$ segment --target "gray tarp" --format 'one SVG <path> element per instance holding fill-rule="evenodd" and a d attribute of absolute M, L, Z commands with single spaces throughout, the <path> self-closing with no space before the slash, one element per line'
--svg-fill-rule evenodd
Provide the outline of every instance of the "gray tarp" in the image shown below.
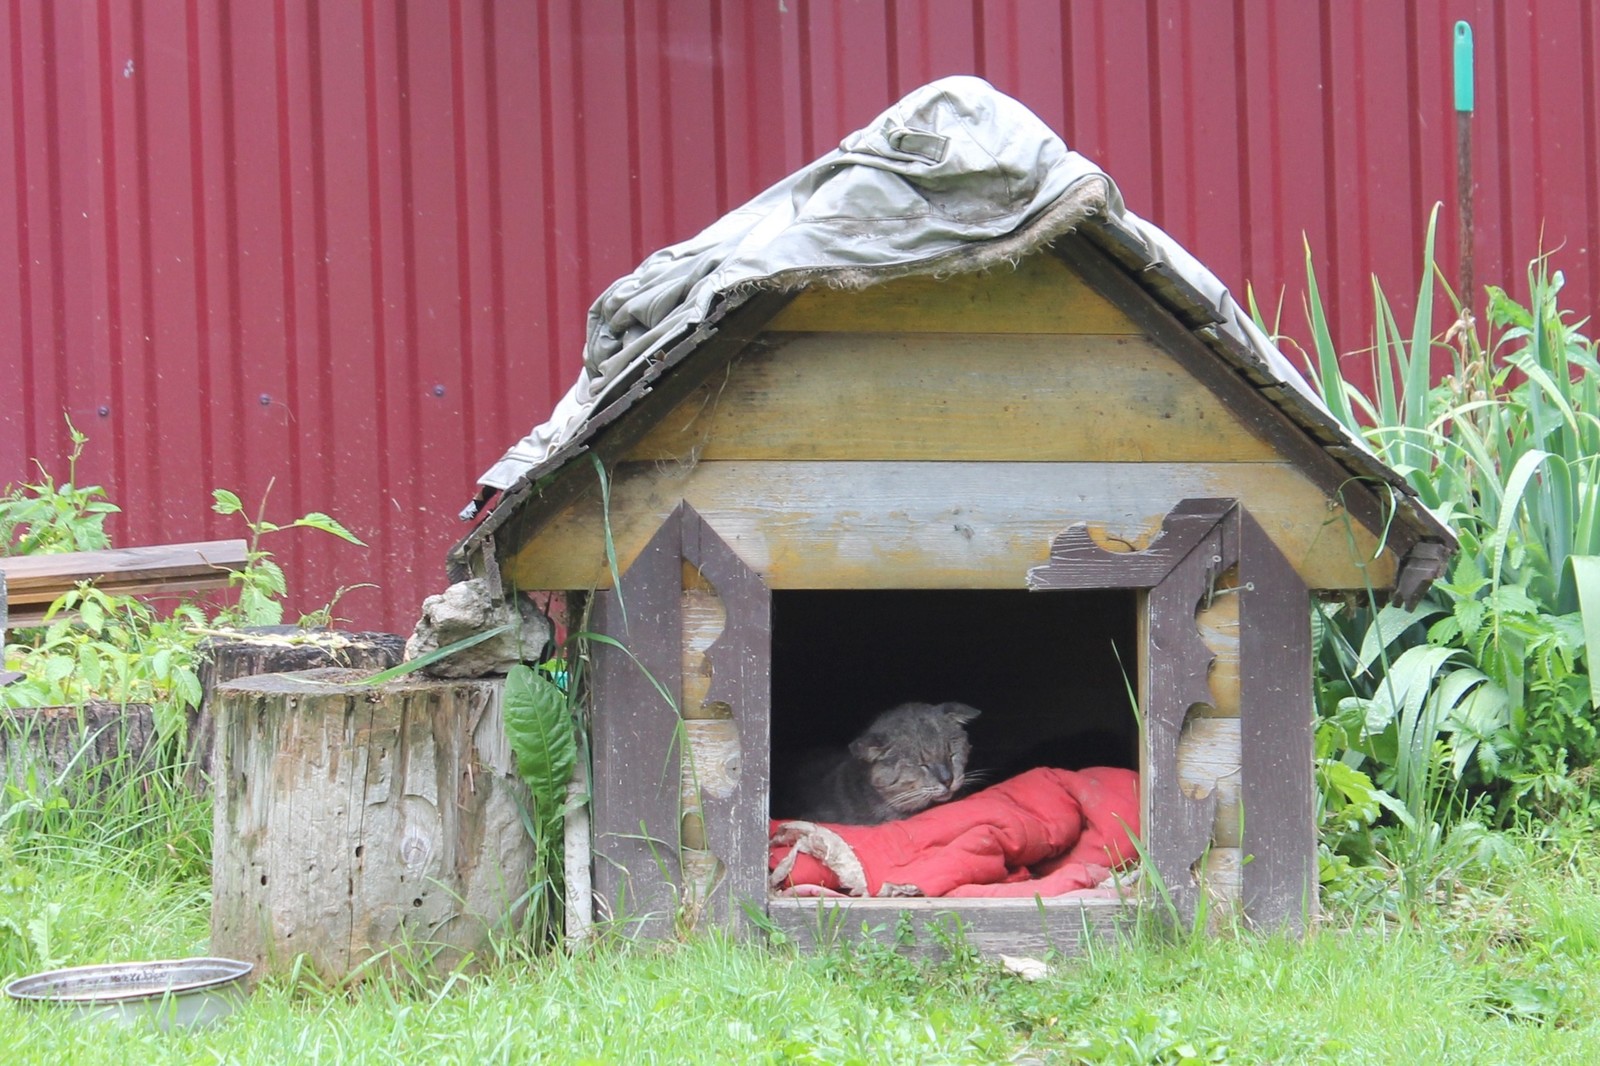
<path fill-rule="evenodd" d="M 982 270 L 1016 258 L 1095 215 L 1141 244 L 1149 264 L 1166 264 L 1211 305 L 1220 329 L 1232 335 L 1267 376 L 1292 387 L 1318 409 L 1321 405 L 1292 366 L 1243 314 L 1220 281 L 1164 233 L 1126 210 L 1114 185 L 1098 166 L 1072 150 L 1027 108 L 975 77 L 948 77 L 915 90 L 833 151 L 781 181 L 690 239 L 657 252 L 605 291 L 590 309 L 583 371 L 549 419 L 520 441 L 479 479 L 487 489 L 508 489 L 551 457 L 636 371 L 703 320 L 720 295 L 749 286 L 784 290 L 810 284 L 857 288 L 896 276 Z"/>

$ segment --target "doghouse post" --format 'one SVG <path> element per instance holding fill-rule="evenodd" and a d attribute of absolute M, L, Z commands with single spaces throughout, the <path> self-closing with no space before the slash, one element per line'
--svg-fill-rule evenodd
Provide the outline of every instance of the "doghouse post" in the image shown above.
<path fill-rule="evenodd" d="M 378 687 L 360 684 L 360 671 L 324 669 L 239 679 L 219 685 L 215 706 L 217 726 L 212 922 L 212 951 L 256 963 L 262 973 L 283 973 L 303 954 L 323 979 L 340 981 L 392 951 L 443 970 L 490 951 L 490 936 L 513 929 L 527 888 L 533 848 L 521 814 L 528 801 L 505 732 L 502 711 L 503 680 L 439 681 L 410 677 Z"/>
<path fill-rule="evenodd" d="M 1252 517 L 1233 500 L 1187 500 L 1167 516 L 1156 539 L 1141 552 L 1108 551 L 1093 540 L 1083 524 L 1066 531 L 1053 543 L 1048 563 L 1029 572 L 1029 587 L 1040 591 L 1117 587 L 1146 589 L 1143 699 L 1144 835 L 1148 858 L 1184 916 L 1192 916 L 1200 891 L 1210 888 L 1224 903 L 1242 892 L 1242 916 L 1258 926 L 1301 928 L 1316 912 L 1316 860 L 1313 806 L 1309 596 L 1305 586 Z M 1240 635 L 1231 675 L 1238 687 L 1212 683 L 1217 654 L 1200 619 L 1220 597 L 1235 601 Z"/>
<path fill-rule="evenodd" d="M 593 827 L 596 893 L 603 916 L 623 919 L 630 930 L 659 935 L 679 924 L 692 928 L 704 920 L 737 927 L 743 920 L 742 907 L 764 898 L 770 701 L 770 592 L 686 503 L 675 510 L 614 591 L 599 594 L 593 626 L 620 644 L 595 643 L 594 692 L 597 700 L 624 702 L 638 710 L 626 720 L 597 716 L 594 723 L 595 778 Z"/>

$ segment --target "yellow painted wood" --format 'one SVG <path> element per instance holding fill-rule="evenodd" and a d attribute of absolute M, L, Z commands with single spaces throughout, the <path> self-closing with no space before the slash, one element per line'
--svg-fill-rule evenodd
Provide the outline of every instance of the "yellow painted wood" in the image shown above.
<path fill-rule="evenodd" d="M 1140 330 L 1126 314 L 1090 288 L 1055 256 L 1038 252 L 1021 260 L 1015 270 L 1007 264 L 986 272 L 937 278 L 924 276 L 897 279 L 857 291 L 816 288 L 800 293 L 771 323 L 773 330 L 870 331 L 1133 334 Z"/>
<path fill-rule="evenodd" d="M 1252 434 L 1212 393 L 1144 337 L 885 333 L 771 334 L 663 418 L 628 456 L 634 460 L 741 459 L 1152 461 L 1264 461 L 1278 458 L 1272 446 Z"/>
<path fill-rule="evenodd" d="M 1224 591 L 1214 598 L 1210 606 L 1197 612 L 1196 624 L 1202 640 L 1215 656 L 1209 677 L 1213 702 L 1210 708 L 1197 708 L 1193 713 L 1206 714 L 1212 717 L 1238 717 L 1240 712 L 1239 599 L 1237 592 Z M 1218 585 L 1231 585 L 1231 580 Z M 1232 577 L 1237 571 L 1230 571 L 1228 576 Z"/>
<path fill-rule="evenodd" d="M 1045 562 L 1052 537 L 1076 521 L 1105 527 L 1109 535 L 1135 541 L 1151 535 L 1171 508 L 1186 497 L 1239 497 L 1311 589 L 1350 589 L 1391 584 L 1395 559 L 1386 550 L 1362 576 L 1360 565 L 1374 556 L 1374 541 L 1288 463 L 1209 464 L 1205 463 L 707 462 L 696 464 L 621 464 L 613 474 L 610 523 L 619 563 L 625 569 L 680 501 L 687 499 L 736 553 L 773 588 L 1021 588 L 1028 568 Z M 504 567 L 507 577 L 523 589 L 584 589 L 609 586 L 602 508 L 598 492 L 591 492 L 541 529 Z"/>
<path fill-rule="evenodd" d="M 1212 839 L 1221 846 L 1238 846 L 1241 841 L 1241 811 L 1239 799 L 1242 759 L 1240 719 L 1190 716 L 1184 726 L 1178 743 L 1177 766 L 1180 785 L 1187 796 L 1202 799 L 1214 793 L 1218 799 Z"/>
<path fill-rule="evenodd" d="M 719 710 L 706 705 L 712 680 L 712 668 L 706 653 L 722 634 L 726 624 L 726 613 L 719 596 L 708 588 L 685 588 L 681 599 L 683 636 L 682 671 L 682 716 L 687 719 L 726 717 Z"/>
<path fill-rule="evenodd" d="M 1242 899 L 1242 871 L 1244 863 L 1243 850 L 1238 847 L 1215 846 L 1206 853 L 1201 870 L 1202 883 L 1211 900 L 1209 931 L 1215 933 L 1227 931 Z"/>

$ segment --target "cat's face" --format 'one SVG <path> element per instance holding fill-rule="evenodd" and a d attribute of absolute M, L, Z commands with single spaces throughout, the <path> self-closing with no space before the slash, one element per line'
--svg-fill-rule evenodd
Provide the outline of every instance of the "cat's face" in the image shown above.
<path fill-rule="evenodd" d="M 881 714 L 850 746 L 851 754 L 870 765 L 870 782 L 886 803 L 901 815 L 908 815 L 953 798 L 962 786 L 971 747 L 963 725 L 980 715 L 978 710 L 961 703 L 928 704 L 907 703 Z"/>

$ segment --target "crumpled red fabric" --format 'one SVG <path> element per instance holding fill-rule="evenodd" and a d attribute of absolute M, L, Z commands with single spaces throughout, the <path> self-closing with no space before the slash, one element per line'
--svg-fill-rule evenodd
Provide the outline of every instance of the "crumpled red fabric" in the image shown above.
<path fill-rule="evenodd" d="M 1138 861 L 1133 841 L 1139 830 L 1138 773 L 1128 769 L 1100 767 L 1074 771 L 1046 768 L 1033 769 L 964 798 L 926 810 L 905 819 L 869 827 L 774 820 L 769 825 L 769 872 L 779 872 L 798 847 L 792 866 L 775 879 L 774 888 L 848 893 L 852 895 L 995 896 L 1053 896 L 1095 887 L 1116 870 Z"/>

